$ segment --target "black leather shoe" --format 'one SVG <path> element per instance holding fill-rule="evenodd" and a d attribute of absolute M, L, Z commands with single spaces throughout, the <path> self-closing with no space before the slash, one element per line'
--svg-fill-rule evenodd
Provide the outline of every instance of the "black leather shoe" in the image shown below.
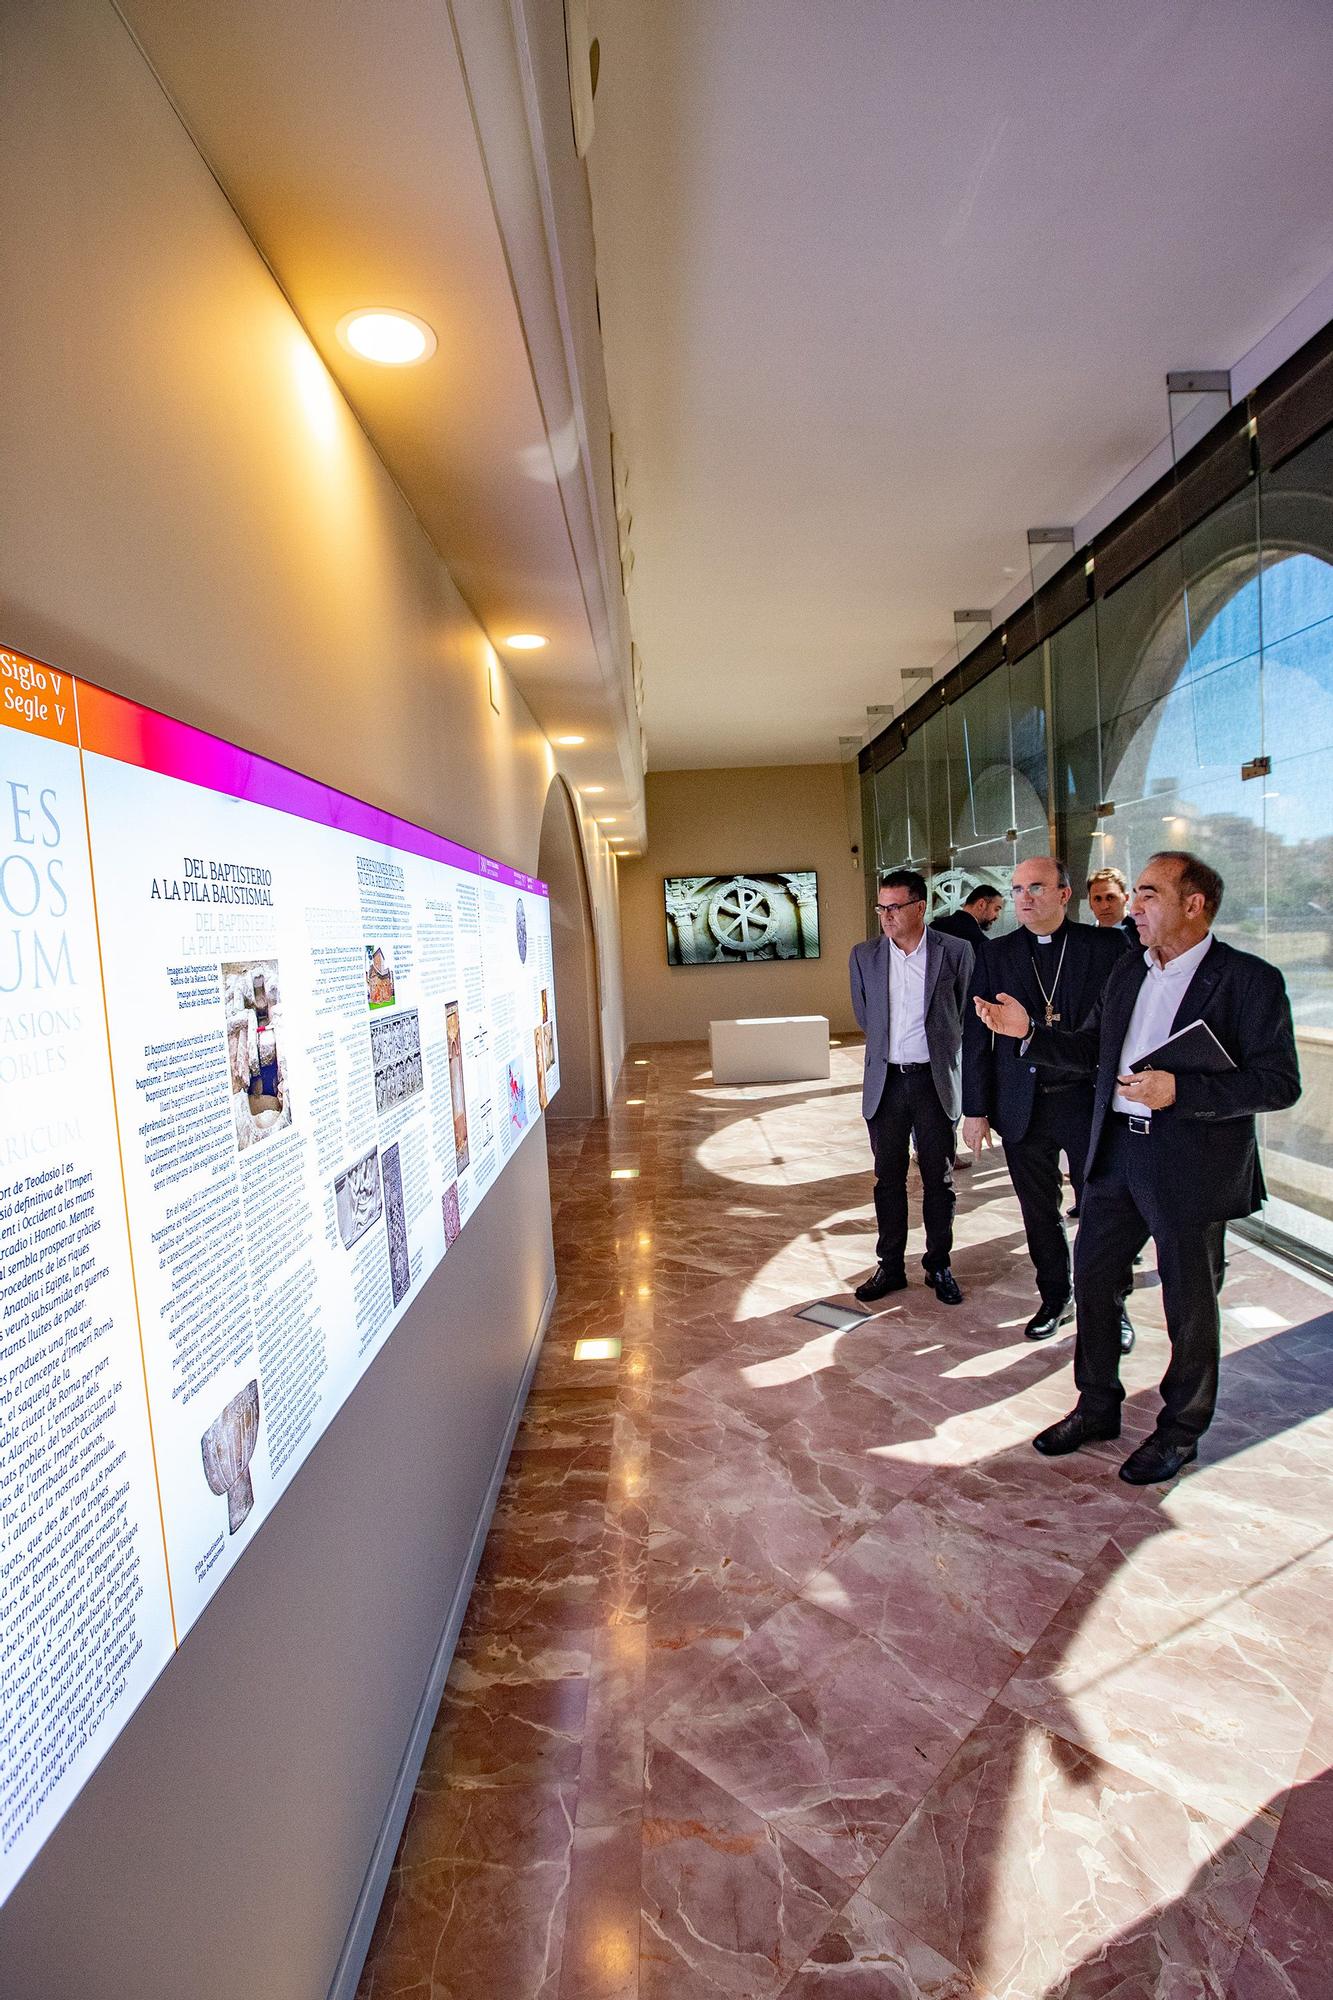
<path fill-rule="evenodd" d="M 1155 1434 L 1135 1449 L 1119 1468 L 1119 1478 L 1134 1485 L 1163 1484 L 1175 1478 L 1185 1466 L 1197 1458 L 1197 1446 L 1191 1443 L 1174 1443 Z"/>
<path fill-rule="evenodd" d="M 1074 1318 L 1074 1302 L 1068 1299 L 1058 1307 L 1050 1307 L 1043 1303 L 1024 1328 L 1024 1337 L 1030 1340 L 1037 1341 L 1049 1339 Z"/>
<path fill-rule="evenodd" d="M 1133 1350 L 1136 1338 L 1135 1330 L 1123 1306 L 1120 1313 L 1119 1341 L 1121 1354 L 1128 1354 Z"/>
<path fill-rule="evenodd" d="M 866 1303 L 874 1302 L 895 1291 L 906 1287 L 908 1281 L 904 1270 L 893 1271 L 880 1264 L 870 1278 L 855 1288 L 853 1296 L 859 1301 Z"/>
<path fill-rule="evenodd" d="M 931 1286 L 940 1302 L 949 1305 L 961 1304 L 964 1296 L 948 1265 L 927 1274 L 927 1283 Z"/>
<path fill-rule="evenodd" d="M 1033 1440 L 1034 1448 L 1044 1456 L 1052 1457 L 1066 1455 L 1091 1442 L 1116 1439 L 1120 1433 L 1119 1422 L 1096 1424 L 1086 1418 L 1080 1410 L 1076 1409 L 1040 1433 Z"/>

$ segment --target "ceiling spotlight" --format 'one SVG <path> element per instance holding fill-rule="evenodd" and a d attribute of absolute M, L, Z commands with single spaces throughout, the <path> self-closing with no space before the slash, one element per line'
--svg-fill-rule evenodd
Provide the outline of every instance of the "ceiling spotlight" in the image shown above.
<path fill-rule="evenodd" d="M 513 650 L 537 650 L 545 647 L 548 642 L 545 636 L 532 633 L 520 633 L 507 636 L 502 643 Z"/>
<path fill-rule="evenodd" d="M 361 358 L 384 366 L 405 366 L 423 361 L 436 351 L 436 334 L 427 323 L 413 315 L 399 311 L 359 309 L 344 316 L 337 324 L 337 335 L 342 344 Z"/>
<path fill-rule="evenodd" d="M 563 735 L 555 739 L 556 745 L 564 747 L 575 747 L 583 745 L 587 739 L 580 735 Z"/>

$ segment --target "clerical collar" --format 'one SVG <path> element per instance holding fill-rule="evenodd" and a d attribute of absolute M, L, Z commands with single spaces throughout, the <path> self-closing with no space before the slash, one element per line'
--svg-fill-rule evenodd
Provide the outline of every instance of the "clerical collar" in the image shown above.
<path fill-rule="evenodd" d="M 1049 945 L 1052 941 L 1052 934 L 1034 934 L 1036 943 L 1043 945 Z"/>

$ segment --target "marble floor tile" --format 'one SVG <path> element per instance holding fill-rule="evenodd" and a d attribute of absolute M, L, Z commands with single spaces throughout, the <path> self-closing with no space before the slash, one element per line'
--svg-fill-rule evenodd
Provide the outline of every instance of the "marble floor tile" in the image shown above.
<path fill-rule="evenodd" d="M 772 1613 L 791 1600 L 795 1592 L 772 1577 L 761 1578 L 722 1558 L 714 1569 L 648 1565 L 644 1705 L 647 1721 L 684 1699 Z"/>
<path fill-rule="evenodd" d="M 975 1980 L 897 1923 L 865 1895 L 854 1894 L 783 1992 L 782 2000 L 989 2000 Z"/>
<path fill-rule="evenodd" d="M 871 1633 L 930 1671 L 947 1661 L 950 1677 L 989 1697 L 1007 1680 L 1080 1580 L 1081 1568 L 1039 1547 L 1019 1544 L 965 1525 L 939 1506 L 925 1507 L 914 1497 L 901 1501 L 883 1520 L 834 1557 L 804 1584 L 803 1597 L 857 1630 Z"/>
<path fill-rule="evenodd" d="M 418 1782 L 418 1791 L 437 1791 L 450 1785 L 527 1785 L 578 1780 L 584 1752 L 584 1724 L 596 1634 L 574 1632 L 556 1637 L 541 1631 L 522 1630 L 505 1635 L 492 1632 L 459 1643 Z"/>
<path fill-rule="evenodd" d="M 725 1787 L 852 1886 L 860 1880 L 985 1708 L 985 1696 L 911 1662 L 901 1652 L 799 1601 L 773 1614 L 723 1662 L 712 1677 L 651 1723 L 651 1734 Z"/>
<path fill-rule="evenodd" d="M 594 1637 L 589 1664 L 589 1691 L 584 1720 L 577 1817 L 579 1828 L 607 1827 L 638 1819 L 641 1810 L 645 1714 L 646 1625 L 641 1623 L 609 1623 Z"/>
<path fill-rule="evenodd" d="M 1305 1663 L 1292 1655 L 1281 1632 L 1247 1620 L 1240 1631 L 1225 1615 L 1205 1617 L 1145 1645 L 1123 1637 L 1101 1654 L 1078 1624 L 1086 1613 L 1104 1630 L 1115 1623 L 1115 1613 L 1101 1614 L 1092 1595 L 1080 1593 L 1056 1619 L 999 1695 L 1001 1703 L 1045 1724 L 1075 1745 L 1202 1809 L 1217 1822 L 1239 1822 L 1259 1812 L 1291 1783 L 1311 1729 L 1314 1693 Z"/>
<path fill-rule="evenodd" d="M 1242 1833 L 1236 1838 L 1192 1804 L 1160 1793 L 1141 1779 L 1001 1710 L 993 1709 L 955 1757 L 862 1886 L 866 1896 L 1001 2000 L 1037 2000 L 1047 1995 L 1157 1996 L 1221 2000 L 1259 1892 L 1271 1839 Z M 1102 1977 L 1122 1951 L 1126 1976 Z"/>
<path fill-rule="evenodd" d="M 542 1786 L 498 1789 L 450 1788 L 430 1801 L 414 1800 L 358 1992 L 358 2000 L 392 2000 L 409 1995 L 431 2000 L 473 2000 L 474 1995 L 503 1993 L 507 2000 L 558 2000 L 564 1922 L 574 1837 L 574 1786 Z"/>
<path fill-rule="evenodd" d="M 578 1825 L 575 1830 L 557 2000 L 639 2000 L 642 1850 L 641 1812 L 638 1805 L 631 1817 L 606 1825 Z"/>
<path fill-rule="evenodd" d="M 779 1994 L 846 1899 L 845 1884 L 776 1828 L 665 1747 L 649 1744 L 643 1826 L 640 1995 L 647 2000 L 765 2000 Z"/>

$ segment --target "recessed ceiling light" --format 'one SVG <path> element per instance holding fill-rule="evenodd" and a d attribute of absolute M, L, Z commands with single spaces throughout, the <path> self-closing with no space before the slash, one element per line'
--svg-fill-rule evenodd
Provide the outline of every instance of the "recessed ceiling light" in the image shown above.
<path fill-rule="evenodd" d="M 598 818 L 597 825 L 606 826 L 617 824 L 617 819 L 613 816 Z M 1265 796 L 1270 796 L 1270 794 L 1265 794 Z"/>
<path fill-rule="evenodd" d="M 406 366 L 426 360 L 435 352 L 437 344 L 435 332 L 426 322 L 409 313 L 380 309 L 359 309 L 346 315 L 338 322 L 337 334 L 343 345 L 361 358 L 384 366 Z"/>
<path fill-rule="evenodd" d="M 602 794 L 605 788 L 600 785 L 586 785 L 580 788 L 581 794 L 585 796 Z"/>
<path fill-rule="evenodd" d="M 520 633 L 507 636 L 502 643 L 513 650 L 537 650 L 545 647 L 548 642 L 545 636 L 533 633 Z"/>
<path fill-rule="evenodd" d="M 556 738 L 555 741 L 558 746 L 569 747 L 582 746 L 586 740 L 582 735 L 564 735 Z"/>

